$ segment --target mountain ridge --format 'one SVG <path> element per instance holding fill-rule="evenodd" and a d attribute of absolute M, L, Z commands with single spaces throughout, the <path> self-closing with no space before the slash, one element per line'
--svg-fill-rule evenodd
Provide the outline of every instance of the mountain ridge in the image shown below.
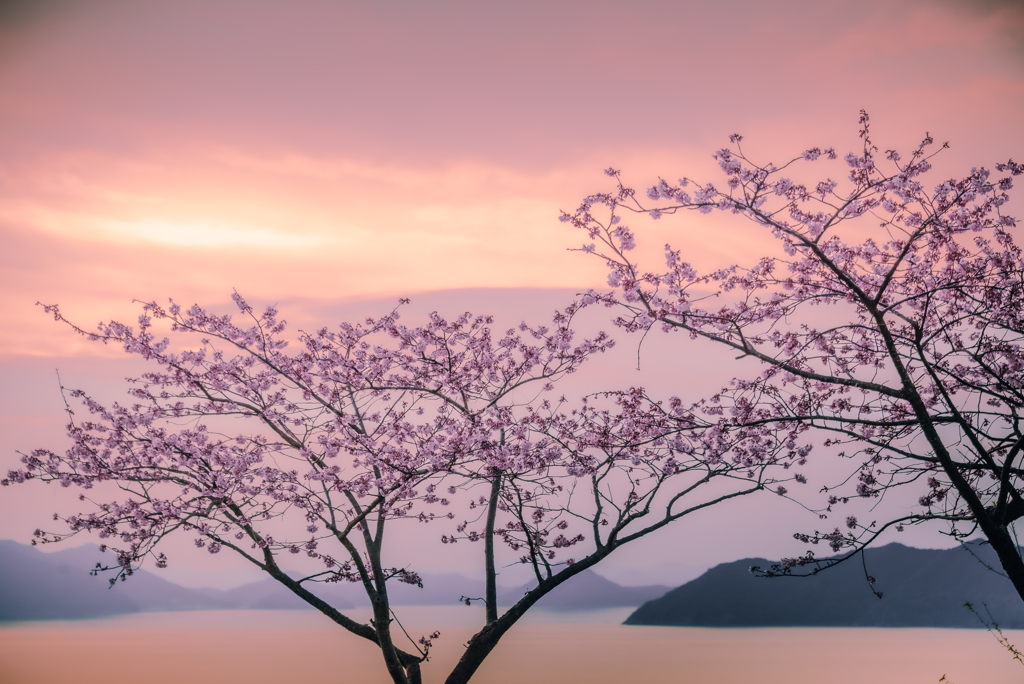
<path fill-rule="evenodd" d="M 110 553 L 102 554 L 94 544 L 46 553 L 10 540 L 0 540 L 0 621 L 47 619 L 84 619 L 139 612 L 240 609 L 314 609 L 271 577 L 227 590 L 182 587 L 144 569 L 136 571 L 131 577 L 113 587 L 102 577 L 91 577 L 88 572 L 99 562 L 111 563 Z M 587 570 L 559 587 L 541 601 L 538 607 L 550 610 L 586 610 L 613 607 L 634 607 L 669 590 L 668 586 L 624 587 Z M 399 583 L 388 583 L 392 605 L 455 605 L 463 597 L 476 598 L 484 596 L 484 583 L 455 573 L 440 573 L 435 575 L 423 574 L 424 587 Z M 370 606 L 361 585 L 351 583 L 314 583 L 309 586 L 313 592 L 339 609 Z M 499 588 L 499 602 L 511 606 L 531 585 L 514 588 Z"/>

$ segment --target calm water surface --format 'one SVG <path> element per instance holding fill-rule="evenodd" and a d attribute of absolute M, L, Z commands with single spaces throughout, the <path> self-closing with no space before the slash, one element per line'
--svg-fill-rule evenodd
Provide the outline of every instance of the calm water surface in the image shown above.
<path fill-rule="evenodd" d="M 912 629 L 712 629 L 621 626 L 629 609 L 584 613 L 535 613 L 513 628 L 477 674 L 476 684 L 542 684 L 671 682 L 701 684 L 936 684 L 943 674 L 955 684 L 1022 684 L 1024 671 L 985 631 Z M 0 682 L 7 684 L 206 684 L 306 682 L 388 684 L 378 652 L 316 613 L 303 611 L 219 611 L 180 613 L 151 613 L 96 620 L 19 623 L 0 626 Z M 436 627 L 443 633 L 424 669 L 425 682 L 439 684 L 458 658 L 460 645 L 475 631 L 479 610 L 460 606 L 403 608 L 399 615 L 414 638 Z M 1011 641 L 1024 648 L 1024 631 L 1007 631 Z"/>

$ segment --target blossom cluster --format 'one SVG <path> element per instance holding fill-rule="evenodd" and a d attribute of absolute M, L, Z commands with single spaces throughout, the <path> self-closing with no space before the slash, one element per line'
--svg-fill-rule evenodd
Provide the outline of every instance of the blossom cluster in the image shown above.
<path fill-rule="evenodd" d="M 1011 160 L 995 167 L 1001 178 L 978 166 L 962 177 L 929 182 L 935 141 L 929 134 L 907 155 L 873 145 L 867 113 L 860 113 L 861 149 L 841 157 L 831 148 L 806 150 L 780 166 L 754 163 L 744 154 L 739 134 L 713 155 L 726 178 L 720 186 L 684 177 L 674 184 L 662 179 L 641 194 L 623 184 L 619 170 L 608 169 L 616 190 L 591 195 L 561 219 L 586 233 L 590 242 L 583 251 L 605 261 L 613 293 L 590 292 L 580 303 L 614 305 L 621 313 L 614 322 L 629 332 L 678 331 L 728 347 L 761 367 L 709 400 L 704 410 L 730 416 L 765 439 L 795 424 L 815 431 L 819 445 L 858 464 L 845 494 L 830 493 L 819 513 L 826 518 L 838 502 L 877 497 L 892 487 L 915 487 L 917 511 L 879 526 L 856 524 L 851 533 L 816 533 L 805 540 L 827 539 L 834 551 L 870 541 L 887 527 L 938 519 L 946 522 L 956 537 L 971 533 L 977 526 L 1002 549 L 1000 560 L 1016 567 L 1021 560 L 1005 529 L 1024 514 L 1024 493 L 1020 415 L 1024 405 L 1024 261 L 1013 236 L 1016 220 L 1004 213 L 1015 178 L 1024 172 L 1024 166 Z M 666 245 L 664 270 L 642 271 L 631 254 L 638 240 L 623 220 L 630 215 L 668 216 L 688 211 L 722 211 L 753 222 L 774 238 L 778 249 L 754 263 L 702 273 L 684 258 L 684 251 Z M 846 174 L 809 183 L 796 181 L 800 164 L 838 164 Z M 1024 592 L 1024 564 L 1019 565 L 1020 590 Z"/>

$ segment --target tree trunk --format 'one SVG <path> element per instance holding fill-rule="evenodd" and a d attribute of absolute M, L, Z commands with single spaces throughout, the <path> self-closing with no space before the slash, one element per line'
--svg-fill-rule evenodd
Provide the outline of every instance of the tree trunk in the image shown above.
<path fill-rule="evenodd" d="M 486 581 L 485 596 L 486 624 L 494 623 L 498 619 L 497 608 L 496 574 L 494 540 L 494 529 L 502 476 L 500 472 L 496 472 L 492 479 L 485 533 L 485 577 Z"/>
<path fill-rule="evenodd" d="M 494 621 L 489 623 L 470 639 L 462 656 L 456 666 L 445 680 L 445 684 L 467 684 L 483 662 L 507 631 L 539 600 L 570 578 L 595 565 L 610 554 L 614 547 L 604 546 L 592 555 L 554 575 L 529 592 L 506 612 Z"/>
<path fill-rule="evenodd" d="M 910 393 L 909 402 L 921 423 L 922 430 L 931 446 L 950 481 L 969 508 L 979 526 L 996 553 L 1007 576 L 1013 584 L 1020 597 L 1024 602 L 1024 560 L 1006 527 L 1001 526 L 986 509 L 977 493 L 959 471 L 934 425 L 923 401 L 915 391 Z"/>

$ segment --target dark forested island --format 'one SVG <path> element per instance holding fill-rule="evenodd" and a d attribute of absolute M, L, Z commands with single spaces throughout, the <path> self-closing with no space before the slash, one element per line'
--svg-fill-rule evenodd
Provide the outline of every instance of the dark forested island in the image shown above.
<path fill-rule="evenodd" d="M 811 577 L 759 577 L 750 573 L 751 566 L 768 567 L 772 562 L 762 558 L 749 558 L 716 566 L 698 578 L 640 606 L 624 624 L 706 627 L 913 627 L 978 628 L 984 625 L 963 605 L 969 601 L 985 616 L 985 605 L 993 618 L 1004 628 L 1024 628 L 1024 604 L 1004 575 L 990 547 L 971 541 L 963 546 L 945 550 L 916 549 L 895 543 L 865 551 L 863 559 L 856 557 Z M 865 576 L 872 576 L 876 582 L 871 586 Z M 807 572 L 806 567 L 793 570 Z M 880 599 L 871 589 L 882 594 Z"/>

